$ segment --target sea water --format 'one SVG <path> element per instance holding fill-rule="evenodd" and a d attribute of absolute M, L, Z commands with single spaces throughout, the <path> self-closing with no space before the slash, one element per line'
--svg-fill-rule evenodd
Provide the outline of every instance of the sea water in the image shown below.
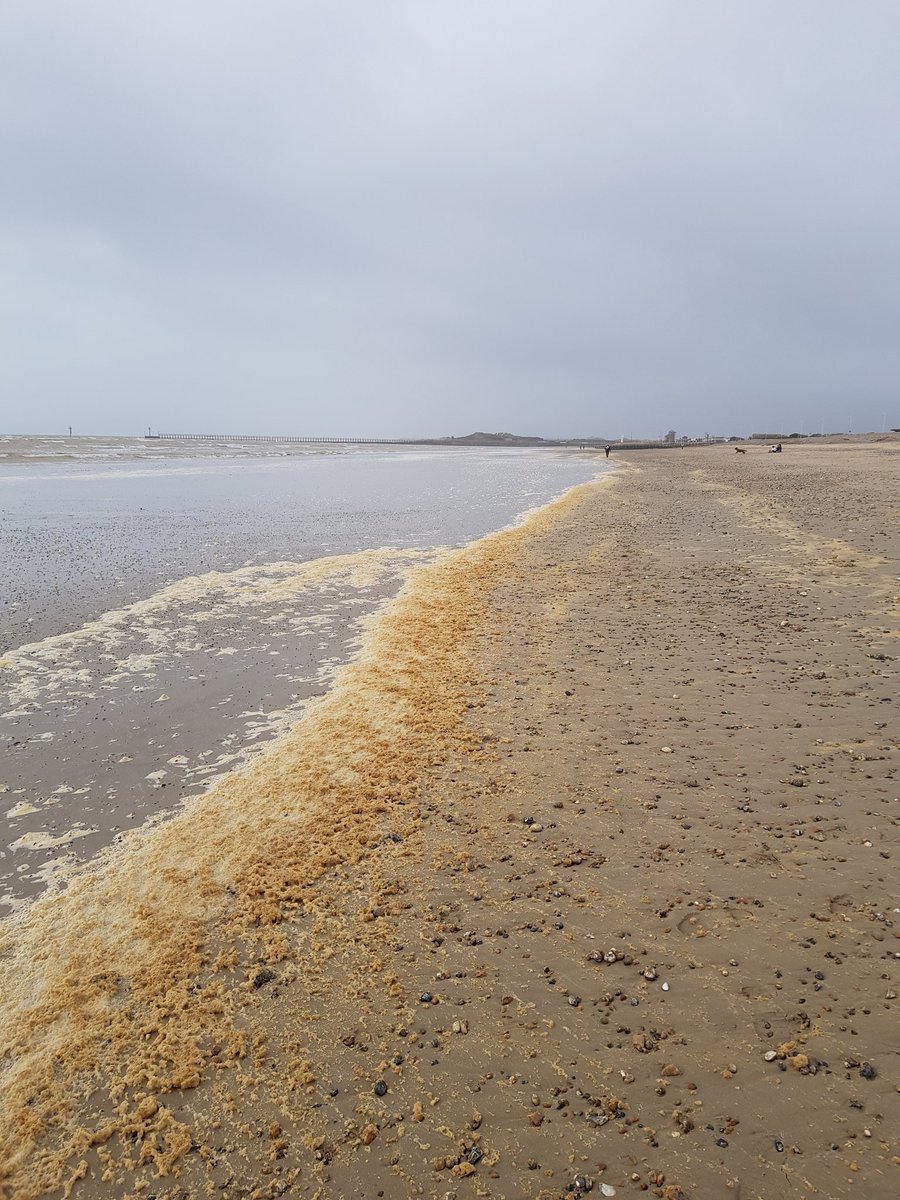
<path fill-rule="evenodd" d="M 0 852 L 0 900 L 12 905 L 31 897 L 130 829 L 159 819 L 297 721 L 310 700 L 326 692 L 337 669 L 353 655 L 371 615 L 399 589 L 412 568 L 513 521 L 601 470 L 594 457 L 550 450 L 336 446 L 274 456 L 250 455 L 241 445 L 198 456 L 149 457 L 112 440 L 76 443 L 63 462 L 42 451 L 30 461 L 0 462 L 0 732 L 5 750 L 0 775 L 0 820 L 6 836 Z"/>
<path fill-rule="evenodd" d="M 457 546 L 502 526 L 598 472 L 595 458 L 550 450 L 353 447 L 322 448 L 282 457 L 211 457 L 123 461 L 107 443 L 102 457 L 89 438 L 80 457 L 76 438 L 74 457 L 67 462 L 0 463 L 0 651 L 73 627 L 107 610 L 147 595 L 152 589 L 186 576 L 277 560 L 299 561 L 387 546 L 398 548 Z"/>

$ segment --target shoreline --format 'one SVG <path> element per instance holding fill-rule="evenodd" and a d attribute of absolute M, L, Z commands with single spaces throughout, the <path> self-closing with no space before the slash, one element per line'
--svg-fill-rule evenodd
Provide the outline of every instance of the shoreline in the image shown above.
<path fill-rule="evenodd" d="M 255 459 L 304 458 L 341 455 L 353 452 L 400 455 L 422 451 L 498 450 L 502 451 L 545 450 L 576 454 L 601 452 L 603 444 L 594 439 L 583 445 L 576 440 L 557 441 L 523 437 L 505 440 L 489 436 L 420 440 L 338 439 L 251 438 L 154 438 L 127 436 L 97 435 L 54 436 L 0 435 L 0 467 L 92 466 L 139 464 L 166 466 L 187 465 L 193 460 L 200 462 Z"/>
<path fill-rule="evenodd" d="M 149 837 L 4 929 L 3 1093 L 14 1118 L 0 1141 L 0 1193 L 19 1198 L 71 1181 L 73 1196 L 349 1194 L 459 1194 L 559 1196 L 576 1181 L 668 1197 L 893 1196 L 896 1188 L 896 1056 L 890 1048 L 896 945 L 888 876 L 896 846 L 893 653 L 896 642 L 896 446 L 865 451 L 862 465 L 833 450 L 792 450 L 780 460 L 710 460 L 709 451 L 638 455 L 612 476 L 574 489 L 527 520 L 420 569 L 371 630 L 360 656 L 290 734 Z"/>
<path fill-rule="evenodd" d="M 296 562 L 273 563 L 186 578 L 71 631 L 50 636 L 0 656 L 0 711 L 6 743 L 6 770 L 0 778 L 0 814 L 6 817 L 7 848 L 0 858 L 0 912 L 65 884 L 67 875 L 128 830 L 171 817 L 189 796 L 206 790 L 212 781 L 259 753 L 264 745 L 293 728 L 312 699 L 326 693 L 338 667 L 354 655 L 366 625 L 398 588 L 413 565 L 434 556 L 425 552 L 383 549 Z"/>
<path fill-rule="evenodd" d="M 188 577 L 284 562 L 306 562 L 328 555 L 359 553 L 386 546 L 402 549 L 462 545 L 514 519 L 522 508 L 557 495 L 596 473 L 596 456 L 564 453 L 543 456 L 530 449 L 508 453 L 489 448 L 468 448 L 450 457 L 428 449 L 385 454 L 385 448 L 343 447 L 340 452 L 285 456 L 199 456 L 148 462 L 104 460 L 0 467 L 0 552 L 16 569 L 0 582 L 0 652 L 74 628 Z"/>
<path fill-rule="evenodd" d="M 122 541 L 116 529 L 94 530 L 86 545 L 76 529 L 63 530 L 71 551 L 60 563 L 39 535 L 31 559 L 40 590 L 18 608 L 28 616 L 29 641 L 0 655 L 0 713 L 6 771 L 0 774 L 0 814 L 7 819 L 6 847 L 0 850 L 0 914 L 65 881 L 65 874 L 129 830 L 164 819 L 216 777 L 236 766 L 297 723 L 309 699 L 326 693 L 337 668 L 356 654 L 363 629 L 387 599 L 396 594 L 412 566 L 441 556 L 445 549 L 434 544 L 441 527 L 463 545 L 492 519 L 502 528 L 529 519 L 532 504 L 564 479 L 600 473 L 606 468 L 592 459 L 572 469 L 512 471 L 510 492 L 486 479 L 483 465 L 450 481 L 471 490 L 450 516 L 434 510 L 435 496 L 446 490 L 446 479 L 431 492 L 420 468 L 396 478 L 381 468 L 354 484 L 377 516 L 370 532 L 396 533 L 397 522 L 407 535 L 377 549 L 358 549 L 366 528 L 343 493 L 349 468 L 337 471 L 331 531 L 353 534 L 349 552 L 331 552 L 328 521 L 318 525 L 318 545 L 307 545 L 299 560 L 274 561 L 254 542 L 260 561 L 197 573 L 190 570 L 193 541 L 186 538 L 177 561 L 159 560 L 153 540 L 142 540 L 142 518 L 128 539 L 130 554 L 170 580 L 145 594 L 130 580 L 94 567 L 88 572 L 96 614 L 81 625 L 73 587 L 60 585 L 72 569 L 84 569 L 97 542 Z M 30 623 L 41 597 L 52 591 L 69 612 L 61 633 L 48 608 L 42 613 L 45 636 Z M 290 488 L 258 503 L 256 522 L 265 527 L 267 511 L 293 499 Z M 180 494 L 166 495 L 163 523 L 170 531 L 184 523 L 177 509 Z M 145 500 L 140 475 L 123 494 L 133 516 Z M 304 529 L 302 503 L 298 520 L 281 512 L 282 524 Z M 182 507 L 196 516 L 197 497 L 189 490 Z M 49 506 L 40 485 L 34 494 L 39 511 Z M 27 521 L 17 549 L 28 557 Z M 421 514 L 410 517 L 412 498 L 419 494 Z M 47 574 L 51 563 L 59 576 L 56 587 Z M 118 607 L 123 588 L 134 598 Z M 406 511 L 392 516 L 392 502 Z M 414 491 L 417 477 L 426 491 Z"/>
<path fill-rule="evenodd" d="M 544 450 L 567 454 L 601 453 L 607 443 L 619 453 L 652 452 L 664 448 L 662 443 L 647 439 L 585 438 L 553 439 L 477 434 L 464 436 L 413 440 L 350 439 L 295 441 L 292 437 L 212 438 L 208 436 L 193 438 L 180 435 L 172 440 L 129 435 L 0 435 L 0 469 L 5 466 L 96 466 L 122 464 L 188 464 L 191 460 L 204 461 L 331 456 L 365 448 L 374 453 L 405 453 L 420 450 Z M 790 449 L 814 449 L 825 446 L 864 447 L 881 444 L 900 445 L 900 431 L 892 429 L 876 433 L 778 434 L 690 443 L 684 448 L 714 454 L 733 449 L 736 444 L 750 452 L 767 452 L 771 442 L 781 441 Z"/>

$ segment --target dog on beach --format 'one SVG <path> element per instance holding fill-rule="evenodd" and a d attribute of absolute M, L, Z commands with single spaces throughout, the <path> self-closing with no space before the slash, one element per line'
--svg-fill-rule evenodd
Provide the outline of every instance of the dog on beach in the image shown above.
<path fill-rule="evenodd" d="M 739 447 L 735 446 L 735 452 L 738 454 L 746 454 L 746 448 Z"/>

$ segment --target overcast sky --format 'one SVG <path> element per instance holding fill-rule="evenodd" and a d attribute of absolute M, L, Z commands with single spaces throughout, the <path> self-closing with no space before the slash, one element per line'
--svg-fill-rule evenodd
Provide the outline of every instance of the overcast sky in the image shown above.
<path fill-rule="evenodd" d="M 900 426 L 900 2 L 894 0 L 146 0 L 2 0 L 0 15 L 0 432 L 142 432 L 148 424 L 160 430 L 367 435 L 463 434 L 476 429 L 553 435 L 858 430 Z"/>

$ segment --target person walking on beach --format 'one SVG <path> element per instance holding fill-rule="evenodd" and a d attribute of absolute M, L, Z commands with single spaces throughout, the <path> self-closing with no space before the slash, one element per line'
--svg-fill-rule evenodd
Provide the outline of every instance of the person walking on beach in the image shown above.
<path fill-rule="evenodd" d="M 607 459 L 609 458 L 611 450 L 611 446 L 606 444 L 605 449 L 605 455 Z"/>

